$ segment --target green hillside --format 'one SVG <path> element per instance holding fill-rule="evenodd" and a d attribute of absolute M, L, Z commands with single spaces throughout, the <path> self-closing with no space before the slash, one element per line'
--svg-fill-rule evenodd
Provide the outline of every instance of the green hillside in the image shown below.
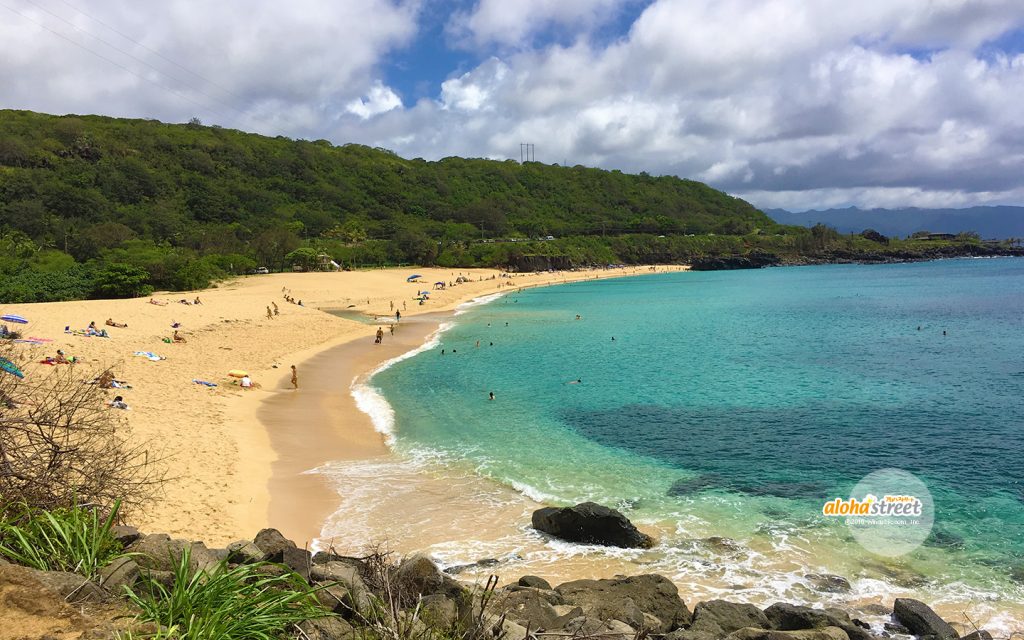
<path fill-rule="evenodd" d="M 478 159 L 408 160 L 382 149 L 268 137 L 194 123 L 180 125 L 94 116 L 56 116 L 0 109 L 0 301 L 139 295 L 149 289 L 198 289 L 219 278 L 264 266 L 273 270 L 315 265 L 328 257 L 349 268 L 393 264 L 536 267 L 625 262 L 680 261 L 706 255 L 735 254 L 763 248 L 793 254 L 815 245 L 810 230 L 779 226 L 748 203 L 694 181 L 594 169 Z"/>

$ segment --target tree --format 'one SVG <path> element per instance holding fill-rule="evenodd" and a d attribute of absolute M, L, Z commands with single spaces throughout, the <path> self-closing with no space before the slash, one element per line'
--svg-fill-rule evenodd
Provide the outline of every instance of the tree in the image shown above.
<path fill-rule="evenodd" d="M 881 244 L 888 244 L 890 239 L 879 232 L 873 229 L 866 229 L 859 234 L 864 238 Z"/>
<path fill-rule="evenodd" d="M 422 232 L 404 229 L 397 232 L 395 238 L 395 243 L 398 249 L 407 261 L 418 265 L 427 266 L 434 264 L 438 251 L 438 243 Z"/>
<path fill-rule="evenodd" d="M 93 292 L 97 297 L 124 298 L 137 297 L 151 294 L 153 289 L 147 282 L 150 274 L 144 269 L 123 263 L 112 263 L 105 265 L 93 274 Z"/>
<path fill-rule="evenodd" d="M 263 266 L 278 269 L 282 267 L 286 255 L 300 246 L 301 242 L 298 236 L 290 230 L 282 228 L 274 228 L 263 232 L 254 237 L 252 244 L 258 262 Z"/>
<path fill-rule="evenodd" d="M 285 261 L 292 266 L 297 266 L 306 271 L 314 270 L 318 265 L 318 253 L 315 249 L 308 247 L 301 247 L 285 255 Z"/>

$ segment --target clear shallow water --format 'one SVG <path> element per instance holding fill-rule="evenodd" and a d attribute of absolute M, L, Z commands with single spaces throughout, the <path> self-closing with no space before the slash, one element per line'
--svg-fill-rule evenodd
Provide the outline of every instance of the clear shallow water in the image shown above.
<path fill-rule="evenodd" d="M 733 590 L 756 589 L 758 580 L 779 592 L 800 569 L 828 570 L 851 577 L 860 596 L 911 586 L 938 600 L 1016 602 L 1024 593 L 1010 575 L 1024 559 L 1024 259 L 945 261 L 902 265 L 809 267 L 728 272 L 680 273 L 565 285 L 510 294 L 461 314 L 428 349 L 377 373 L 372 382 L 394 410 L 382 425 L 393 430 L 395 450 L 407 459 L 429 459 L 481 474 L 547 503 L 568 504 L 588 499 L 618 506 L 631 518 L 662 532 L 659 548 L 644 562 L 681 580 L 707 578 Z M 845 529 L 819 516 L 824 498 L 845 495 L 862 476 L 887 466 L 905 469 L 923 479 L 937 500 L 935 532 L 923 548 L 896 562 L 874 557 L 859 548 Z M 724 549 L 711 536 L 729 537 L 737 546 Z"/>

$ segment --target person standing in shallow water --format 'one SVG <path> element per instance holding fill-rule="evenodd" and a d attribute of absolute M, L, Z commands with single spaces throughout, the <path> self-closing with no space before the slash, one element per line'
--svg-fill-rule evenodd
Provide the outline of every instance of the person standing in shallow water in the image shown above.
<path fill-rule="evenodd" d="M 401 312 L 396 310 L 395 314 L 396 322 L 400 322 L 401 314 Z"/>
<path fill-rule="evenodd" d="M 298 386 L 297 370 L 295 365 L 291 365 L 291 371 L 292 373 L 291 378 L 291 382 L 293 389 L 297 390 Z"/>

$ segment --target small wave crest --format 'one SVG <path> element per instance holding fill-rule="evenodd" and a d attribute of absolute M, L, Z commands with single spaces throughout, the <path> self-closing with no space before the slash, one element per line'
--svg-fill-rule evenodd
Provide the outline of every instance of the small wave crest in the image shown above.
<path fill-rule="evenodd" d="M 392 446 L 395 439 L 395 416 L 393 408 L 378 387 L 372 385 L 372 379 L 379 373 L 401 362 L 438 346 L 442 334 L 454 326 L 454 322 L 443 322 L 426 339 L 423 344 L 400 355 L 383 362 L 367 374 L 356 376 L 350 384 L 350 392 L 358 409 L 369 416 L 375 430 L 384 435 L 388 446 Z"/>
<path fill-rule="evenodd" d="M 454 313 L 455 316 L 460 315 L 475 307 L 487 304 L 496 300 L 507 294 L 507 292 L 500 292 L 491 294 L 472 299 L 457 306 Z"/>

